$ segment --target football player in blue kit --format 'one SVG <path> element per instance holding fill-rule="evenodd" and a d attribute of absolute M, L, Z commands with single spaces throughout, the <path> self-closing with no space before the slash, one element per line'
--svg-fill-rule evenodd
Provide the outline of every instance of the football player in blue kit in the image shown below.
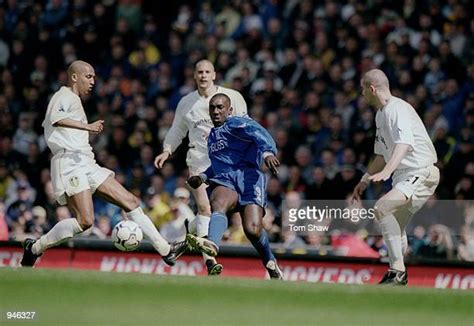
<path fill-rule="evenodd" d="M 211 192 L 210 199 L 212 214 L 207 237 L 198 237 L 191 234 L 187 234 L 187 240 L 191 246 L 211 256 L 218 255 L 220 242 L 228 226 L 227 212 L 239 211 L 242 218 L 244 232 L 261 257 L 264 265 L 271 278 L 282 279 L 282 273 L 270 248 L 268 237 L 262 222 L 267 202 L 266 191 L 267 180 L 266 176 L 260 169 L 263 161 L 273 174 L 277 174 L 279 162 L 275 156 L 277 152 L 275 142 L 267 131 L 255 121 L 247 117 L 232 116 L 231 101 L 227 95 L 220 93 L 213 96 L 209 103 L 209 113 L 214 127 L 209 134 L 208 143 L 208 148 L 211 165 L 205 172 L 189 178 L 187 183 L 193 188 L 198 188 L 204 181 L 210 185 Z"/>

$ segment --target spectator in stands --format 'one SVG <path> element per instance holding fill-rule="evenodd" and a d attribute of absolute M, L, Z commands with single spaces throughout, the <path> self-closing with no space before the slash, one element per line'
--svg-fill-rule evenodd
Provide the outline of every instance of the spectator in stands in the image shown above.
<path fill-rule="evenodd" d="M 415 254 L 422 257 L 426 258 L 445 259 L 453 259 L 454 249 L 453 244 L 450 232 L 448 228 L 443 225 L 437 224 L 431 226 L 428 232 L 428 238 L 423 245 L 420 246 L 418 250 Z"/>

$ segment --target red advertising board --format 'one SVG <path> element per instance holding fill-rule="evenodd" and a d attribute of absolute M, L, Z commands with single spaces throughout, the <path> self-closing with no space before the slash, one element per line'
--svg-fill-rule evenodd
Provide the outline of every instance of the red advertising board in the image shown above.
<path fill-rule="evenodd" d="M 206 275 L 206 270 L 199 256 L 183 256 L 174 267 L 168 267 L 158 254 L 136 252 L 130 253 L 115 251 L 102 251 L 77 249 L 55 248 L 47 251 L 37 262 L 36 268 L 68 268 L 94 270 L 109 272 L 126 272 L 179 275 Z M 324 261 L 278 260 L 287 281 L 296 281 L 357 284 L 373 284 L 381 279 L 386 270 L 387 266 L 382 264 L 354 263 Z M 409 286 L 462 289 L 474 289 L 474 269 L 455 267 L 438 267 L 417 265 L 408 267 L 409 279 Z M 239 277 L 262 278 L 267 277 L 260 260 L 256 258 L 219 257 L 219 261 L 224 265 L 223 277 Z M 19 266 L 22 254 L 21 249 L 16 247 L 0 247 L 0 267 L 7 266 L 14 267 Z"/>

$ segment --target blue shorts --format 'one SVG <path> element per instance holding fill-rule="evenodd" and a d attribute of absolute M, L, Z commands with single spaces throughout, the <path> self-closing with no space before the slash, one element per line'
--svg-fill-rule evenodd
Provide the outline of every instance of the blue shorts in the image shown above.
<path fill-rule="evenodd" d="M 265 208 L 267 204 L 267 196 L 266 192 L 267 182 L 267 178 L 265 174 L 258 170 L 250 169 L 245 170 L 238 170 L 226 173 L 220 174 L 211 178 L 210 179 L 212 189 L 217 185 L 221 185 L 237 192 L 239 199 L 239 205 L 243 206 L 251 204 L 255 204 L 263 208 Z"/>

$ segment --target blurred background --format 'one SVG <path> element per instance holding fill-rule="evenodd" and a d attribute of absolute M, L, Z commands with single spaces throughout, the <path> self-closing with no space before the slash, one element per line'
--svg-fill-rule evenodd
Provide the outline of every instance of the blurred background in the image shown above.
<path fill-rule="evenodd" d="M 437 150 L 442 179 L 435 196 L 427 206 L 426 216 L 410 226 L 409 256 L 474 261 L 474 212 L 472 208 L 474 165 L 473 155 L 474 89 L 473 37 L 474 25 L 472 2 L 466 0 L 342 1 L 281 0 L 229 1 L 52 0 L 48 1 L 9 0 L 0 2 L 0 240 L 22 240 L 26 237 L 39 237 L 60 220 L 72 216 L 67 208 L 58 206 L 53 199 L 49 170 L 50 153 L 45 144 L 41 126 L 50 96 L 66 81 L 66 66 L 76 59 L 88 61 L 96 68 L 97 79 L 94 92 L 83 101 L 89 120 L 104 119 L 106 128 L 102 134 L 91 138 L 98 163 L 114 171 L 119 181 L 143 200 L 146 212 L 167 239 L 173 241 L 184 236 L 183 220 L 194 218 L 194 202 L 184 184 L 188 174 L 185 164 L 186 142 L 160 172 L 153 167 L 154 156 L 161 152 L 163 139 L 173 120 L 175 108 L 181 97 L 194 89 L 193 70 L 196 61 L 205 57 L 215 64 L 217 75 L 216 83 L 240 91 L 246 99 L 250 116 L 266 127 L 276 141 L 282 166 L 278 177 L 271 177 L 268 186 L 269 205 L 264 224 L 273 243 L 282 248 L 336 248 L 341 245 L 359 249 L 346 255 L 386 256 L 386 250 L 381 237 L 359 229 L 348 230 L 338 223 L 325 235 L 299 236 L 282 227 L 282 204 L 289 200 L 345 199 L 364 173 L 373 152 L 374 132 L 374 112 L 359 95 L 359 77 L 367 70 L 378 67 L 387 74 L 394 95 L 404 98 L 413 105 L 424 122 Z M 120 208 L 95 199 L 96 226 L 80 236 L 106 239 L 122 216 Z M 455 199 L 460 218 L 448 226 L 448 216 L 431 219 L 438 201 Z M 233 219 L 224 240 L 229 244 L 247 245 L 240 221 Z M 391 187 L 388 183 L 369 186 L 364 199 L 376 199 Z"/>

